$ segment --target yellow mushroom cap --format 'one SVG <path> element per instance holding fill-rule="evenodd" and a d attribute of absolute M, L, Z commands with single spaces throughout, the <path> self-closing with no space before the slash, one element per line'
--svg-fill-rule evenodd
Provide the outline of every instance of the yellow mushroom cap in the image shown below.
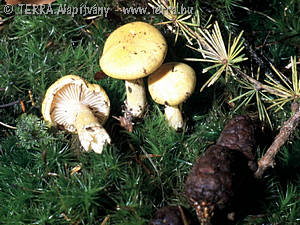
<path fill-rule="evenodd" d="M 183 63 L 177 62 L 164 63 L 159 69 L 158 69 L 148 77 L 148 86 L 150 94 L 154 101 L 160 104 L 172 106 L 178 105 L 185 101 L 193 92 L 195 88 L 196 80 L 195 71 L 188 65 Z"/>
<path fill-rule="evenodd" d="M 104 46 L 103 53 L 100 59 L 100 67 L 107 75 L 116 79 L 127 80 L 132 80 L 142 78 L 153 72 L 162 64 L 167 52 L 167 44 L 163 36 L 158 29 L 148 23 L 142 22 L 133 22 L 124 25 L 113 31 L 107 39 Z"/>
<path fill-rule="evenodd" d="M 45 95 L 42 105 L 42 113 L 45 120 L 52 125 L 61 125 L 67 130 L 71 132 L 77 132 L 74 124 L 76 117 L 75 113 L 78 106 L 81 105 L 87 106 L 93 113 L 98 120 L 100 124 L 104 124 L 109 116 L 110 108 L 110 102 L 108 97 L 106 93 L 102 87 L 96 84 L 89 84 L 87 81 L 80 77 L 75 75 L 68 75 L 61 78 L 51 85 L 48 89 Z"/>

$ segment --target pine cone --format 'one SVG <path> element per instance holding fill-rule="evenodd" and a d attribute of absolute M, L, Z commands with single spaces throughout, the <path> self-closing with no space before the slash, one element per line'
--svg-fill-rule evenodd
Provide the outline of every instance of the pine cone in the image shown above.
<path fill-rule="evenodd" d="M 232 174 L 231 165 L 233 161 L 233 157 L 232 152 L 225 147 L 214 145 L 209 147 L 206 151 L 195 163 L 186 181 L 186 194 L 191 204 L 196 210 L 197 215 L 200 222 L 204 224 L 210 224 L 210 220 L 216 207 L 223 209 L 225 205 L 233 195 L 232 182 Z"/>
<path fill-rule="evenodd" d="M 237 116 L 229 121 L 227 125 L 226 125 L 219 138 L 217 141 L 217 145 L 220 145 L 228 148 L 233 150 L 237 150 L 243 153 L 249 160 L 253 160 L 255 159 L 255 155 L 253 151 L 256 142 L 255 139 L 255 131 L 256 127 L 249 117 L 247 116 Z"/>
<path fill-rule="evenodd" d="M 253 149 L 255 142 L 254 131 L 255 133 L 255 128 L 248 117 L 244 116 L 238 116 L 231 120 L 225 127 L 216 145 L 210 146 L 206 151 L 195 163 L 186 181 L 186 195 L 192 207 L 195 208 L 199 222 L 204 225 L 211 224 L 211 219 L 214 213 L 225 208 L 230 208 L 235 200 L 233 199 L 238 199 L 243 195 L 245 195 L 245 186 L 250 177 L 253 177 L 253 173 L 248 166 L 248 161 L 255 159 Z"/>
<path fill-rule="evenodd" d="M 175 206 L 167 206 L 160 209 L 156 212 L 151 220 L 149 225 L 184 225 L 184 224 L 179 208 Z M 183 211 L 187 221 L 188 225 L 192 225 L 191 218 L 190 214 L 189 213 L 186 209 L 182 207 Z"/>

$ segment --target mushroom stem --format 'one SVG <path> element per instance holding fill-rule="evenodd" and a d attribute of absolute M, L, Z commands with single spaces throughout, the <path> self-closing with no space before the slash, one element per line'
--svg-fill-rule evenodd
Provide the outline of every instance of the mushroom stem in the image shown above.
<path fill-rule="evenodd" d="M 102 126 L 94 115 L 92 111 L 86 105 L 80 104 L 78 110 L 76 110 L 75 121 L 74 125 L 77 130 L 80 142 L 85 150 L 88 151 L 92 149 L 97 153 L 101 154 L 104 146 L 107 142 L 108 144 L 112 141 L 111 140 L 105 129 Z"/>
<path fill-rule="evenodd" d="M 181 106 L 179 105 L 174 106 L 170 106 L 166 105 L 165 108 L 165 116 L 167 121 L 169 125 L 170 126 L 176 130 L 181 129 L 183 126 L 183 120 L 181 112 Z"/>
<path fill-rule="evenodd" d="M 141 117 L 143 114 L 147 103 L 145 90 L 144 83 L 143 79 L 138 79 L 134 80 L 126 80 L 125 82 L 127 98 L 126 101 L 126 107 L 128 112 L 134 117 Z"/>

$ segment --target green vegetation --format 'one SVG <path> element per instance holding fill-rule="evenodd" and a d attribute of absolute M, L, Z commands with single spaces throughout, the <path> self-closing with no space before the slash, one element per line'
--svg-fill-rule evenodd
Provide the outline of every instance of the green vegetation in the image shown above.
<path fill-rule="evenodd" d="M 125 15 L 117 9 L 123 6 L 131 6 L 131 1 L 97 1 L 98 6 L 108 6 L 115 10 L 106 18 L 101 16 L 39 15 L 20 15 L 20 10 L 15 5 L 15 12 L 9 16 L 3 13 L 4 5 L 0 5 L 0 17 L 5 21 L 0 27 L 0 122 L 17 128 L 13 129 L 0 125 L 0 224 L 102 224 L 121 224 L 128 225 L 147 224 L 156 209 L 166 205 L 184 205 L 195 215 L 184 196 L 185 179 L 197 157 L 216 141 L 228 120 L 236 115 L 245 114 L 262 119 L 266 137 L 257 149 L 258 157 L 262 156 L 284 122 L 292 115 L 291 106 L 292 100 L 299 103 L 299 86 L 291 88 L 296 92 L 291 94 L 275 71 L 270 66 L 266 58 L 294 84 L 296 67 L 285 69 L 293 56 L 294 64 L 299 63 L 300 23 L 300 2 L 295 0 L 252 1 L 248 2 L 236 0 L 177 1 L 187 7 L 194 7 L 198 17 L 188 23 L 190 18 L 184 18 L 183 24 L 193 27 L 192 23 L 200 23 L 202 29 L 212 29 L 214 22 L 218 21 L 220 32 L 226 47 L 231 34 L 231 42 L 244 30 L 240 40 L 248 45 L 241 52 L 248 60 L 238 60 L 225 65 L 216 60 L 221 65 L 211 68 L 214 62 L 196 61 L 184 61 L 195 69 L 198 81 L 195 92 L 182 107 L 186 123 L 183 132 L 175 132 L 166 125 L 163 115 L 163 107 L 155 103 L 148 97 L 149 108 L 143 119 L 135 123 L 132 134 L 125 130 L 114 117 L 122 116 L 122 105 L 125 99 L 124 82 L 108 78 L 94 79 L 95 72 L 100 72 L 99 60 L 106 37 L 117 27 L 128 22 L 143 20 L 152 24 L 166 21 L 163 15 Z M 105 126 L 112 139 L 112 146 L 107 146 L 101 155 L 81 152 L 77 136 L 55 128 L 48 128 L 41 117 L 41 104 L 47 88 L 59 78 L 68 74 L 75 74 L 100 85 L 106 90 L 111 102 L 111 115 Z M 300 224 L 300 197 L 299 160 L 300 132 L 296 130 L 277 156 L 275 168 L 267 171 L 261 181 L 263 188 L 259 191 L 255 207 L 250 213 L 230 224 Z M 189 33 L 182 29 L 171 32 L 166 25 L 157 26 L 167 39 L 169 49 L 166 61 L 182 61 L 186 58 L 202 58 L 203 51 L 195 51 L 198 47 Z M 256 91 L 248 80 L 242 78 L 237 81 L 238 73 L 232 74 L 235 68 L 256 79 L 260 69 L 259 82 L 269 81 L 275 89 L 279 82 L 288 97 L 283 106 L 268 109 L 274 102 L 276 95 L 271 97 L 264 91 Z M 77 1 L 59 0 L 51 4 L 56 11 L 60 4 L 79 5 Z M 200 92 L 203 86 L 214 75 L 216 79 Z M 96 2 L 92 0 L 79 3 L 93 6 Z M 260 64 L 250 50 L 249 46 L 256 51 Z M 134 6 L 145 6 L 148 2 L 143 0 Z M 253 91 L 246 94 L 245 85 Z M 207 73 L 201 71 L 208 66 Z M 185 45 L 195 44 L 190 48 Z"/>

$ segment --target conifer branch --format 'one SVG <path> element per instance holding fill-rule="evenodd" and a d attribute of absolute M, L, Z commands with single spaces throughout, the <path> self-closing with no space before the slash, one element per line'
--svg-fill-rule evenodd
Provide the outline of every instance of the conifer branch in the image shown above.
<path fill-rule="evenodd" d="M 254 84 L 257 90 L 261 90 L 263 89 L 270 93 L 271 94 L 278 96 L 284 96 L 284 93 L 274 88 L 264 84 L 257 80 L 251 77 L 245 73 L 238 69 L 234 67 L 233 66 L 233 70 L 239 74 L 241 76 L 246 79 L 253 84 Z"/>
<path fill-rule="evenodd" d="M 263 157 L 259 160 L 258 164 L 258 168 L 254 175 L 258 178 L 261 178 L 265 170 L 269 167 L 274 167 L 275 165 L 274 159 L 276 155 L 279 151 L 280 149 L 286 142 L 290 136 L 295 130 L 299 123 L 300 117 L 300 104 L 298 103 L 293 103 L 292 106 L 292 111 L 294 111 L 294 115 L 289 118 L 283 125 L 280 130 L 278 135 L 275 138 L 273 142 Z"/>

